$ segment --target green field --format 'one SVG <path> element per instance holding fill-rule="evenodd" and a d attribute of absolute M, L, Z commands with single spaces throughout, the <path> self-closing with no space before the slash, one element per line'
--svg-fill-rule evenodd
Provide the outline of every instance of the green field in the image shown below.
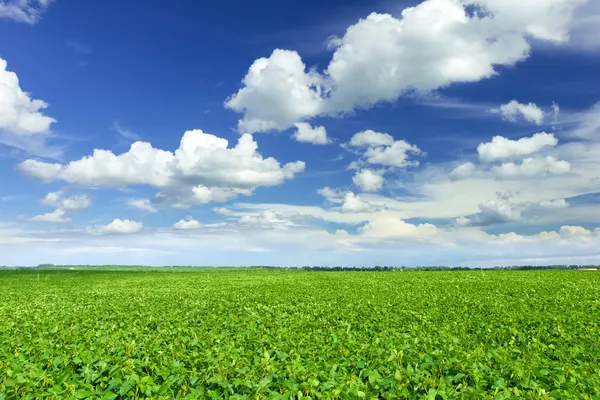
<path fill-rule="evenodd" d="M 147 270 L 133 271 L 0 271 L 0 399 L 25 398 L 249 398 L 409 398 L 452 399 L 457 398 L 600 399 L 600 273 L 576 271 L 372 272 L 324 272 L 253 270 Z"/>

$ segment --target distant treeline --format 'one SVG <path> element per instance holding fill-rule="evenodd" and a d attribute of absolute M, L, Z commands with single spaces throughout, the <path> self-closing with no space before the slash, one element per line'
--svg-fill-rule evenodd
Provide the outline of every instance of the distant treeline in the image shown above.
<path fill-rule="evenodd" d="M 88 270 L 95 269 L 128 269 L 132 270 L 139 269 L 183 269 L 187 270 L 200 269 L 231 269 L 240 270 L 244 269 L 265 270 L 293 270 L 306 271 L 355 272 L 359 271 L 366 272 L 386 272 L 409 271 L 470 271 L 482 269 L 489 270 L 567 270 L 590 269 L 600 269 L 600 266 L 580 265 L 551 265 L 541 266 L 537 265 L 507 266 L 485 267 L 487 268 L 459 266 L 454 267 L 444 266 L 419 266 L 415 267 L 399 266 L 377 266 L 373 267 L 357 266 L 348 267 L 338 266 L 309 266 L 287 267 L 265 266 L 231 267 L 214 267 L 204 266 L 200 267 L 182 266 L 175 266 L 153 267 L 131 265 L 127 266 L 109 265 L 67 265 L 41 264 L 35 267 L 18 267 L 0 266 L 0 269 L 39 270 L 55 270 L 84 269 Z"/>

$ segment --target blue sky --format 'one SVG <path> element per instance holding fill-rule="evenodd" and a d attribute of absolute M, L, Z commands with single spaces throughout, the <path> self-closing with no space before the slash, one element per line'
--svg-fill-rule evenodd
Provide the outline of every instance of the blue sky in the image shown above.
<path fill-rule="evenodd" d="M 303 2 L 283 3 L 274 1 L 213 3 L 152 1 L 143 4 L 113 0 L 93 3 L 70 0 L 0 0 L 0 265 L 33 265 L 41 263 L 188 265 L 498 265 L 565 263 L 600 263 L 600 151 L 600 43 L 600 7 L 592 0 L 541 0 L 525 5 L 515 0 L 467 0 Z"/>

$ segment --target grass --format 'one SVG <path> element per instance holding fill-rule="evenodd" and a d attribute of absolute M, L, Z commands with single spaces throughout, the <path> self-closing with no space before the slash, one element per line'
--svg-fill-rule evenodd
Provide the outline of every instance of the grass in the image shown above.
<path fill-rule="evenodd" d="M 600 399 L 600 274 L 572 271 L 402 272 L 369 273 L 220 269 L 148 269 L 140 270 L 94 270 L 0 271 L 0 399 L 25 398 L 216 398 L 410 398 L 449 399 L 459 398 Z"/>

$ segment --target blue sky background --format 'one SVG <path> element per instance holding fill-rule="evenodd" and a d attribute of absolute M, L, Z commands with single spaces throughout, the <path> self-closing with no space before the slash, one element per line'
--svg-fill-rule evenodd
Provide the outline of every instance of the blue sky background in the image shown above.
<path fill-rule="evenodd" d="M 563 2 L 573 14 L 541 20 L 550 31 L 564 27 L 569 34 L 557 41 L 535 36 L 534 22 L 514 18 L 510 4 L 492 0 L 478 2 L 451 0 L 404 1 L 282 2 L 277 1 L 206 3 L 190 1 L 104 2 L 0 0 L 0 57 L 18 77 L 20 90 L 49 104 L 41 112 L 57 121 L 29 136 L 17 131 L 2 114 L 29 112 L 9 96 L 14 87 L 0 91 L 0 143 L 0 264 L 81 263 L 236 265 L 351 264 L 419 265 L 448 264 L 596 263 L 600 257 L 600 210 L 598 203 L 600 168 L 600 108 L 593 108 L 600 99 L 600 46 L 592 39 L 600 33 L 600 8 L 592 1 Z M 398 93 L 391 101 L 384 99 L 344 114 L 319 112 L 295 120 L 326 128 L 328 144 L 317 144 L 295 141 L 293 126 L 279 126 L 266 132 L 251 132 L 263 158 L 273 157 L 282 165 L 303 160 L 305 167 L 277 183 L 251 185 L 251 195 L 239 194 L 222 201 L 159 202 L 156 196 L 159 191 L 187 191 L 199 184 L 212 188 L 231 188 L 231 183 L 218 181 L 210 170 L 190 184 L 179 180 L 162 188 L 152 184 L 112 185 L 56 176 L 45 181 L 39 173 L 23 167 L 28 161 L 65 165 L 102 149 L 121 155 L 137 140 L 151 143 L 154 148 L 175 152 L 184 132 L 197 129 L 228 141 L 231 149 L 241 137 L 237 122 L 251 114 L 224 106 L 227 100 L 246 87 L 242 81 L 257 58 L 269 57 L 275 48 L 296 51 L 306 66 L 318 71 L 323 89 L 328 87 L 326 69 L 336 49 L 327 48 L 328 37 L 344 38 L 347 29 L 372 13 L 391 13 L 399 22 L 406 7 L 447 6 L 459 7 L 477 4 L 482 15 L 514 23 L 531 48 L 519 61 L 493 65 L 496 75 L 465 82 L 450 77 L 447 85 Z M 348 146 L 354 135 L 369 129 L 418 147 L 425 154 L 408 157 L 420 165 L 396 166 L 366 161 L 367 149 Z M 532 157 L 541 160 L 549 156 L 569 164 L 568 171 L 539 173 L 508 179 L 494 175 L 492 167 Z M 482 161 L 477 146 L 491 142 L 496 135 L 505 138 L 511 155 L 491 163 Z M 518 112 L 513 120 L 499 109 L 514 99 L 523 107 L 531 103 L 545 114 L 539 125 Z M 522 153 L 515 149 L 539 131 L 554 135 L 558 143 Z M 367 169 L 383 176 L 381 187 L 371 191 L 352 182 L 356 173 Z M 389 59 L 400 66 L 420 63 L 420 52 L 437 51 L 406 44 L 406 55 Z M 477 170 L 459 179 L 451 178 L 454 168 L 471 161 Z M 75 206 L 41 200 L 51 192 L 60 199 L 85 198 Z M 376 58 L 358 76 L 377 74 L 379 62 Z M 542 0 L 535 17 L 556 12 Z M 366 37 L 354 47 L 381 39 Z M 279 93 L 276 105 L 293 94 Z M 230 160 L 246 177 L 242 163 Z M 328 196 L 318 192 L 326 186 L 333 191 Z M 101 167 L 85 173 L 102 175 Z M 250 98 L 249 104 L 261 103 L 260 98 Z M 35 218 L 59 210 L 53 217 Z M 183 229 L 176 222 L 192 222 Z M 360 160 L 358 170 L 348 167 Z M 552 103 L 561 108 L 555 116 Z"/>

